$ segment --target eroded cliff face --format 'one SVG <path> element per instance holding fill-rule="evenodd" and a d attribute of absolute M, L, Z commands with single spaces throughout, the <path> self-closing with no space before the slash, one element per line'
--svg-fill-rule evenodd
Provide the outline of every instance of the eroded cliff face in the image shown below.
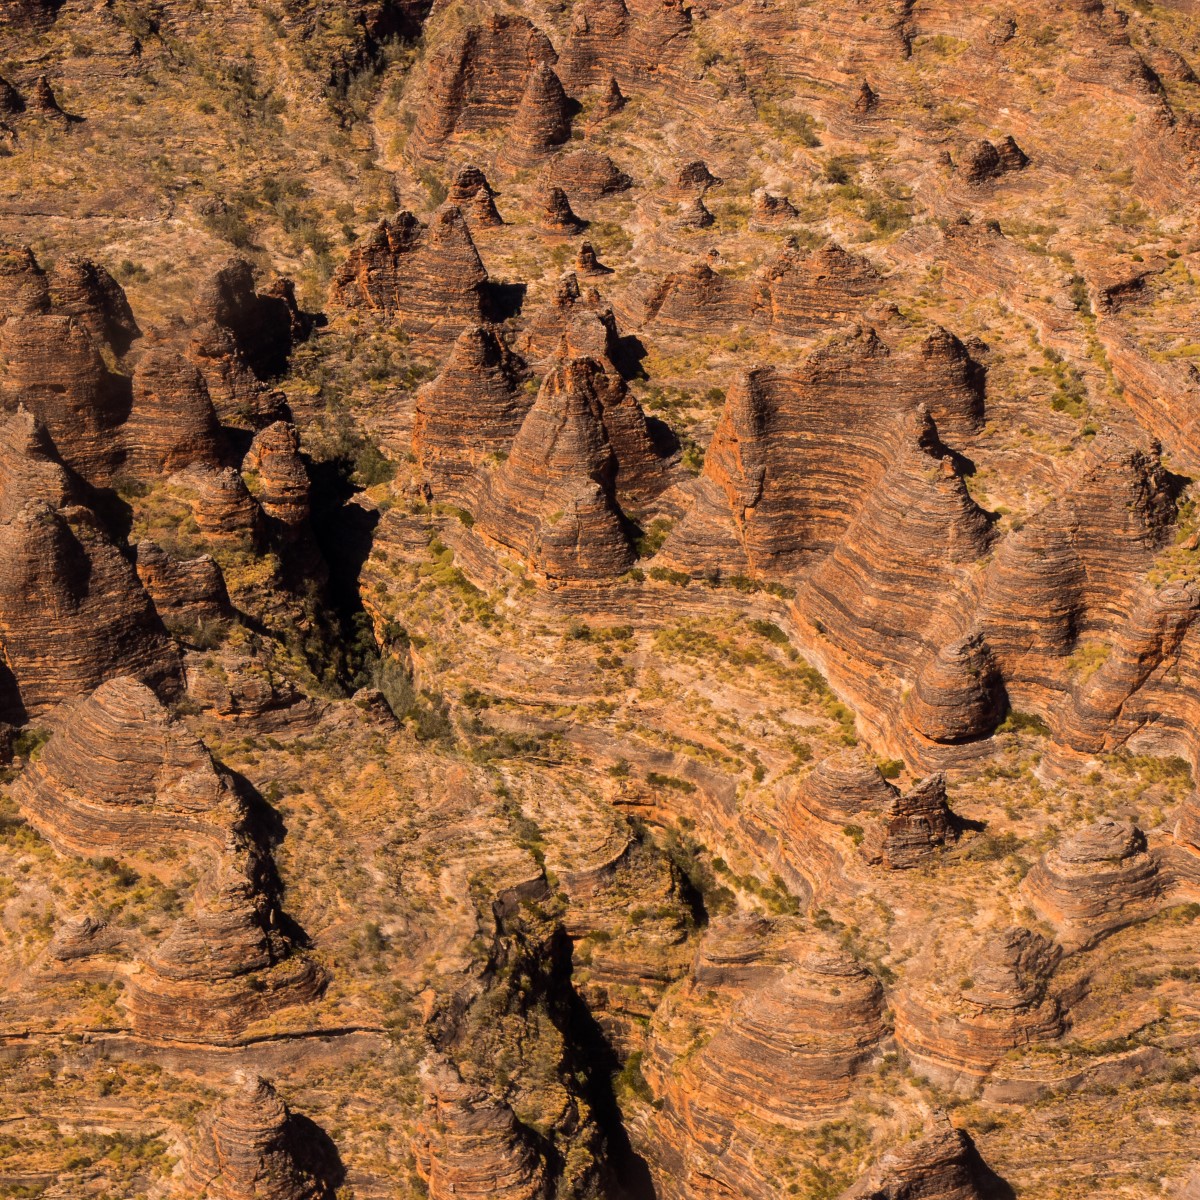
<path fill-rule="evenodd" d="M 581 0 L 572 6 L 411 3 L 0 0 L 0 948 L 3 1179 L 14 1195 L 262 1200 L 493 1196 L 514 1200 L 1192 1196 L 1197 1180 L 1200 617 L 1200 355 L 1196 340 L 1200 15 L 1183 2 L 753 4 L 735 0 Z"/>

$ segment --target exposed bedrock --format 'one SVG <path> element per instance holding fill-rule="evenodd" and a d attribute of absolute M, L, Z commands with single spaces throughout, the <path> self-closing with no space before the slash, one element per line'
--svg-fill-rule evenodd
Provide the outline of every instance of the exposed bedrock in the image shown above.
<path fill-rule="evenodd" d="M 967 1131 L 953 1128 L 946 1117 L 936 1114 L 930 1121 L 931 1131 L 919 1139 L 907 1142 L 884 1154 L 866 1176 L 840 1196 L 837 1200 L 1012 1200 L 1014 1193 L 983 1161 Z"/>
<path fill-rule="evenodd" d="M 1090 945 L 1106 934 L 1152 914 L 1165 886 L 1155 858 L 1147 852 L 1145 835 L 1132 823 L 1105 819 L 1063 838 L 1036 863 L 1022 883 L 1022 892 L 1039 916 L 1054 926 L 1063 945 L 1070 950 Z"/>
<path fill-rule="evenodd" d="M 53 508 L 45 500 L 33 499 L 0 527 L 0 642 L 24 712 L 35 716 L 63 701 L 86 695 L 107 678 L 132 674 L 168 697 L 181 689 L 181 665 L 176 648 L 166 634 L 132 565 L 109 539 L 90 511 L 81 507 Z"/>
<path fill-rule="evenodd" d="M 868 1068 L 887 1035 L 883 1017 L 883 994 L 879 982 L 824 935 L 793 930 L 788 923 L 740 915 L 715 921 L 701 941 L 691 977 L 670 991 L 653 1019 L 643 1069 L 658 1102 L 642 1141 L 664 1197 L 771 1194 L 755 1149 L 763 1130 L 797 1131 L 834 1112 L 850 1097 L 855 1076 Z M 716 1026 L 712 1037 L 696 1049 L 688 1032 L 700 1014 L 706 1026 Z"/>
<path fill-rule="evenodd" d="M 60 852 L 85 856 L 113 848 L 135 852 L 171 839 L 194 838 L 217 847 L 224 846 L 228 830 L 244 819 L 244 807 L 229 776 L 217 768 L 202 743 L 168 713 L 151 689 L 129 676 L 110 679 L 85 699 L 56 714 L 51 737 L 40 756 L 27 767 L 14 787 L 14 796 L 32 822 Z"/>
<path fill-rule="evenodd" d="M 608 375 L 600 364 L 589 358 L 574 358 L 559 365 L 547 376 L 513 443 L 507 460 L 488 476 L 487 487 L 477 515 L 477 530 L 500 550 L 516 554 L 529 568 L 551 580 L 600 580 L 618 575 L 632 563 L 633 553 L 620 503 L 654 494 L 664 483 L 663 465 L 650 438 L 640 407 L 619 379 Z"/>
<path fill-rule="evenodd" d="M 137 359 L 133 376 L 131 409 L 123 430 L 126 472 L 149 480 L 195 464 L 220 468 L 228 453 L 205 380 L 197 366 L 168 344 L 148 345 Z"/>
<path fill-rule="evenodd" d="M 533 167 L 546 160 L 556 148 L 569 140 L 571 131 L 571 105 L 558 76 L 550 65 L 543 63 L 531 71 L 517 108 L 509 124 L 501 156 L 505 166 L 517 170 Z"/>
<path fill-rule="evenodd" d="M 144 1035 L 218 1043 L 235 1042 L 253 1022 L 270 1018 L 281 1010 L 318 999 L 328 981 L 324 970 L 283 932 L 278 898 L 271 888 L 273 867 L 259 848 L 239 835 L 232 836 L 223 854 L 212 862 L 198 884 L 186 911 L 171 931 L 141 962 L 129 981 L 125 1002 L 135 1030 Z"/>
<path fill-rule="evenodd" d="M 725 567 L 720 550 L 731 527 L 751 571 L 792 570 L 827 554 L 838 544 L 898 460 L 937 455 L 941 423 L 961 427 L 977 421 L 982 409 L 978 380 L 952 377 L 936 388 L 922 376 L 931 368 L 928 342 L 914 353 L 893 354 L 873 330 L 858 327 L 814 349 L 799 368 L 763 368 L 749 372 L 732 387 L 707 455 L 698 504 L 667 547 L 667 554 L 692 568 Z M 932 416 L 907 429 L 900 417 L 912 413 L 939 392 Z M 905 490 L 914 485 L 895 473 L 889 487 Z M 943 490 L 961 488 L 949 475 Z M 710 553 L 704 546 L 710 539 L 716 546 Z M 935 465 L 926 461 L 919 472 Z"/>
<path fill-rule="evenodd" d="M 276 421 L 255 436 L 242 465 L 243 475 L 254 479 L 254 495 L 266 516 L 285 528 L 293 529 L 304 524 L 310 516 L 310 481 L 300 450 L 299 434 L 291 422 Z"/>
<path fill-rule="evenodd" d="M 570 195 L 592 201 L 628 190 L 633 184 L 631 177 L 620 169 L 609 156 L 590 149 L 581 149 L 564 153 L 553 160 L 546 172 L 547 181 L 563 187 Z"/>
<path fill-rule="evenodd" d="M 499 1197 L 503 1200 L 545 1200 L 552 1191 L 553 1180 L 538 1149 L 536 1135 L 520 1123 L 508 1103 L 462 1081 L 453 1063 L 437 1056 L 423 1063 L 420 1074 L 426 1103 L 413 1140 L 417 1169 L 427 1187 L 430 1200 L 450 1200 L 451 1196 L 472 1200 Z"/>
<path fill-rule="evenodd" d="M 261 293 L 257 289 L 251 264 L 235 257 L 218 270 L 201 292 L 197 302 L 188 354 L 204 374 L 212 399 L 226 424 L 267 424 L 279 405 L 266 385 L 285 372 L 292 348 L 310 334 L 313 320 L 298 308 L 292 281 L 278 278 Z"/>
<path fill-rule="evenodd" d="M 1051 978 L 1062 956 L 1061 948 L 1028 929 L 1013 927 L 972 939 L 963 947 L 934 946 L 911 966 L 894 999 L 897 1038 L 919 1070 L 941 1085 L 972 1090 L 1010 1050 L 1060 1038 L 1067 1025 L 1062 1001 L 1050 990 Z"/>
<path fill-rule="evenodd" d="M 1002 678 L 987 643 L 979 632 L 973 632 L 948 643 L 926 662 L 902 708 L 903 719 L 922 737 L 934 742 L 952 744 L 969 741 L 991 733 L 1008 711 L 1008 701 Z"/>
<path fill-rule="evenodd" d="M 420 84 L 416 109 L 418 120 L 406 150 L 417 159 L 439 158 L 444 143 L 455 134 L 465 134 L 494 127 L 513 120 L 533 74 L 542 66 L 553 66 L 557 56 L 548 38 L 525 17 L 492 13 L 484 22 L 468 26 L 431 56 Z"/>
<path fill-rule="evenodd" d="M 479 468 L 486 462 L 507 453 L 534 399 L 523 385 L 526 373 L 522 360 L 510 350 L 502 335 L 492 327 L 475 325 L 465 330 L 457 340 L 439 376 L 416 392 L 412 437 L 413 450 L 437 500 L 472 506 L 478 492 Z"/>
<path fill-rule="evenodd" d="M 332 1200 L 345 1173 L 331 1139 L 309 1120 L 291 1112 L 270 1082 L 250 1072 L 235 1082 L 235 1090 L 220 1103 L 214 1112 L 201 1120 L 191 1150 L 185 1158 L 175 1192 L 200 1200 Z"/>
<path fill-rule="evenodd" d="M 136 570 L 158 614 L 170 629 L 194 628 L 204 623 L 232 617 L 233 611 L 222 572 L 216 561 L 208 554 L 189 559 L 179 559 L 152 541 L 144 539 L 136 545 Z"/>
<path fill-rule="evenodd" d="M 331 289 L 331 300 L 336 306 L 373 312 L 395 320 L 408 331 L 450 340 L 466 326 L 484 323 L 489 317 L 488 276 L 459 208 L 446 204 L 423 227 L 410 212 L 402 212 L 392 219 L 381 222 L 372 233 L 361 240 L 335 274 Z"/>

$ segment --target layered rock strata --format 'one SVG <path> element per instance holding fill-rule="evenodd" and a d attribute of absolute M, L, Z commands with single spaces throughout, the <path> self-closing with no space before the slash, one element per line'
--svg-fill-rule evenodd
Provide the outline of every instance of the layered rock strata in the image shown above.
<path fill-rule="evenodd" d="M 30 715 L 40 714 L 63 701 L 84 696 L 105 680 L 131 673 L 167 695 L 175 695 L 181 687 L 181 667 L 177 650 L 168 638 L 132 566 L 111 541 L 89 510 L 79 507 L 57 509 L 35 498 L 0 526 L 0 644 L 19 693 L 21 708 Z"/>
<path fill-rule="evenodd" d="M 594 581 L 618 575 L 632 563 L 633 552 L 619 500 L 649 494 L 662 485 L 662 466 L 647 431 L 644 417 L 634 398 L 593 359 L 570 359 L 550 372 L 516 437 L 506 461 L 488 477 L 488 489 L 477 515 L 477 530 L 501 549 L 513 553 L 539 574 L 556 581 Z"/>
<path fill-rule="evenodd" d="M 417 392 L 413 421 L 412 444 L 425 477 L 429 480 L 436 498 L 452 503 L 472 505 L 476 499 L 479 468 L 490 459 L 496 461 L 510 448 L 534 399 L 524 385 L 524 364 L 509 348 L 502 336 L 491 327 L 474 326 L 461 333 L 443 370 L 436 379 Z"/>
<path fill-rule="evenodd" d="M 932 950 L 912 970 L 913 979 L 900 988 L 895 998 L 896 1036 L 922 1072 L 940 1084 L 969 1090 L 977 1085 L 1011 1049 L 1058 1040 L 1067 1026 L 1061 1001 L 1049 988 L 1062 954 L 1061 948 L 1028 929 L 1016 927 L 996 932 L 980 942 L 972 941 L 956 955 L 954 966 L 947 966 L 944 950 Z"/>
<path fill-rule="evenodd" d="M 198 1200 L 332 1200 L 342 1171 L 331 1142 L 308 1122 L 293 1115 L 270 1082 L 251 1073 L 244 1076 L 211 1115 L 202 1120 L 181 1172 L 180 1189 Z"/>
<path fill-rule="evenodd" d="M 449 204 L 436 213 L 428 226 L 422 226 L 410 212 L 400 212 L 393 220 L 381 222 L 371 234 L 361 240 L 334 277 L 331 292 L 332 301 L 342 308 L 362 309 L 392 318 L 410 332 L 445 338 L 456 336 L 465 326 L 484 322 L 489 314 L 488 277 L 459 208 Z"/>
<path fill-rule="evenodd" d="M 505 1200 L 542 1200 L 550 1194 L 551 1179 L 532 1132 L 521 1125 L 509 1105 L 463 1082 L 453 1064 L 442 1058 L 423 1063 L 421 1074 L 426 1104 L 414 1140 L 417 1169 L 432 1200 L 501 1198 Z"/>
<path fill-rule="evenodd" d="M 1106 819 L 1068 836 L 1043 856 L 1022 882 L 1022 890 L 1033 908 L 1056 928 L 1065 947 L 1072 948 L 1088 945 L 1110 932 L 1150 914 L 1164 887 L 1154 857 L 1147 852 L 1145 835 L 1134 824 Z"/>

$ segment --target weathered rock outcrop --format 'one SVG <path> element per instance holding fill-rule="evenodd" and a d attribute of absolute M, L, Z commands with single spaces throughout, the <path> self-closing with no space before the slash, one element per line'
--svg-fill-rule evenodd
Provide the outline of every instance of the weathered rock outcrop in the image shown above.
<path fill-rule="evenodd" d="M 152 691 L 134 678 L 123 676 L 109 680 L 54 721 L 54 733 L 39 757 L 24 771 L 15 789 L 15 797 L 32 822 L 60 852 L 85 856 L 114 849 L 135 852 L 171 839 L 197 839 L 215 847 L 223 847 L 228 829 L 243 820 L 243 807 L 229 776 L 217 768 L 202 743 L 169 714 Z"/>
<path fill-rule="evenodd" d="M 768 227 L 787 224 L 797 218 L 798 212 L 787 196 L 779 196 L 762 189 L 754 193 L 752 207 L 751 221 L 757 225 Z"/>
<path fill-rule="evenodd" d="M 417 104 L 418 120 L 407 150 L 416 158 L 437 157 L 444 143 L 455 134 L 490 128 L 512 120 L 536 68 L 554 63 L 557 56 L 547 36 L 523 16 L 492 14 L 484 23 L 469 26 L 430 59 Z"/>
<path fill-rule="evenodd" d="M 487 460 L 508 452 L 534 399 L 523 386 L 524 366 L 499 333 L 488 326 L 475 326 L 461 333 L 441 374 L 417 392 L 413 422 L 412 447 L 437 499 L 471 505 L 477 495 L 478 469 Z"/>
<path fill-rule="evenodd" d="M 552 1178 L 538 1150 L 534 1133 L 521 1125 L 509 1105 L 463 1082 L 449 1060 L 437 1059 L 422 1064 L 421 1075 L 425 1096 L 425 1110 L 419 1122 L 414 1143 L 417 1168 L 428 1189 L 430 1200 L 449 1200 L 452 1196 L 475 1200 L 496 1197 L 506 1200 L 543 1200 L 551 1194 Z"/>
<path fill-rule="evenodd" d="M 294 425 L 279 420 L 256 435 L 243 462 L 242 470 L 255 480 L 254 494 L 263 511 L 268 517 L 286 527 L 295 528 L 304 524 L 310 516 L 309 477 L 300 453 L 299 437 Z"/>
<path fill-rule="evenodd" d="M 123 290 L 113 277 L 101 266 L 77 256 L 68 256 L 56 262 L 48 280 L 53 307 L 61 314 L 77 318 L 87 329 L 97 343 L 111 348 L 117 356 L 124 355 L 141 333 Z"/>
<path fill-rule="evenodd" d="M 838 1200 L 988 1200 L 998 1194 L 994 1186 L 996 1177 L 984 1164 L 969 1134 L 951 1126 L 945 1117 L 936 1117 L 932 1123 L 936 1128 L 924 1137 L 904 1144 L 886 1153 L 865 1177 L 841 1195 Z"/>
<path fill-rule="evenodd" d="M 259 849 L 235 833 L 222 856 L 202 876 L 185 915 L 178 920 L 170 933 L 148 954 L 130 980 L 125 1002 L 136 1030 L 186 1041 L 234 1042 L 252 1022 L 265 1019 L 286 1008 L 316 1000 L 328 979 L 314 960 L 297 949 L 281 930 L 278 900 L 264 878 L 268 861 Z"/>
<path fill-rule="evenodd" d="M 342 1172 L 332 1142 L 311 1123 L 292 1114 L 271 1083 L 249 1072 L 237 1084 L 237 1090 L 221 1102 L 214 1112 L 202 1121 L 181 1173 L 181 1189 L 197 1200 L 332 1200 Z"/>
<path fill-rule="evenodd" d="M 127 472 L 147 480 L 197 464 L 220 468 L 227 453 L 218 418 L 201 371 L 169 345 L 150 345 L 138 358 L 134 372 L 132 406 L 122 433 L 125 447 L 124 465 Z"/>
<path fill-rule="evenodd" d="M 580 245 L 576 258 L 574 269 L 577 274 L 587 277 L 601 277 L 612 274 L 612 269 L 600 262 L 594 248 L 591 243 L 585 242 Z"/>
<path fill-rule="evenodd" d="M 879 816 L 866 825 L 862 846 L 863 855 L 869 863 L 893 870 L 915 867 L 949 842 L 957 840 L 960 831 L 947 803 L 944 777 L 938 774 L 927 778 L 905 793 L 896 792 Z"/>
<path fill-rule="evenodd" d="M 408 331 L 447 339 L 456 336 L 464 326 L 483 323 L 488 316 L 487 274 L 459 208 L 447 204 L 434 215 L 428 227 L 422 226 L 410 212 L 400 212 L 393 220 L 381 222 L 374 232 L 360 241 L 334 276 L 331 292 L 332 301 L 341 307 L 376 312 L 396 320 Z"/>
<path fill-rule="evenodd" d="M 1002 679 L 991 652 L 981 634 L 975 631 L 945 645 L 922 668 L 903 708 L 903 717 L 919 735 L 934 742 L 950 744 L 965 742 L 990 734 L 1007 712 L 1008 702 Z"/>
<path fill-rule="evenodd" d="M 271 411 L 265 385 L 285 371 L 293 347 L 311 332 L 311 318 L 298 309 L 292 281 L 279 278 L 263 292 L 257 292 L 252 265 L 242 259 L 230 259 L 211 279 L 198 298 L 189 354 L 203 372 L 213 401 L 226 422 L 262 421 L 258 413 Z"/>
<path fill-rule="evenodd" d="M 136 547 L 136 570 L 160 618 L 173 630 L 178 632 L 182 628 L 195 628 L 205 623 L 232 617 L 233 611 L 220 567 L 211 556 L 204 555 L 191 559 L 178 559 L 150 540 L 141 540 Z"/>
<path fill-rule="evenodd" d="M 132 335 L 123 296 L 111 277 L 88 264 L 67 265 L 54 279 L 67 281 L 59 304 L 52 299 L 50 283 L 26 248 L 4 252 L 5 272 L 0 318 L 0 406 L 11 409 L 23 403 L 45 427 L 61 459 L 89 483 L 106 486 L 121 466 L 120 428 L 130 411 L 131 393 L 128 378 L 110 367 L 103 354 L 117 355 L 117 348 L 102 338 L 110 333 L 124 346 Z"/>
<path fill-rule="evenodd" d="M 1013 927 L 955 948 L 953 965 L 947 965 L 945 947 L 933 948 L 912 969 L 913 979 L 900 988 L 895 996 L 896 1036 L 922 1072 L 943 1085 L 972 1088 L 989 1073 L 999 1060 L 1014 1048 L 1057 1039 L 1065 1030 L 1065 1017 L 1060 999 L 1050 991 L 1050 982 L 1062 956 L 1061 948 L 1026 928 Z"/>
<path fill-rule="evenodd" d="M 641 1067 L 657 1099 L 645 1146 L 665 1196 L 769 1193 L 758 1150 L 769 1138 L 801 1135 L 811 1123 L 837 1110 L 850 1094 L 855 1077 L 868 1068 L 885 1037 L 882 990 L 877 980 L 822 935 L 795 931 L 788 922 L 747 916 L 724 918 L 711 926 L 699 948 L 691 977 L 669 993 L 652 1020 L 650 1043 Z M 697 1045 L 688 1032 L 699 1019 L 714 1035 Z"/>
<path fill-rule="evenodd" d="M 1022 170 L 1030 161 L 1010 135 L 997 145 L 983 138 L 973 143 L 963 151 L 959 168 L 968 182 L 978 184 L 997 178 L 1007 173 Z"/>
<path fill-rule="evenodd" d="M 12 520 L 25 504 L 34 500 L 43 501 L 55 510 L 69 503 L 71 487 L 68 477 L 44 429 L 30 412 L 20 405 L 13 412 L 0 412 L 0 523 Z"/>
<path fill-rule="evenodd" d="M 1145 835 L 1132 823 L 1105 819 L 1066 837 L 1039 860 L 1022 883 L 1023 892 L 1040 916 L 1054 925 L 1065 948 L 1072 949 L 1091 944 L 1108 933 L 1152 914 L 1163 887 L 1155 859 L 1147 853 Z"/>
<path fill-rule="evenodd" d="M 643 414 L 633 397 L 593 359 L 568 360 L 549 373 L 502 466 L 490 475 L 476 529 L 500 548 L 518 555 L 530 568 L 552 580 L 598 580 L 618 575 L 632 563 L 633 554 L 618 497 L 650 493 L 661 484 L 661 464 L 648 435 Z"/>
<path fill-rule="evenodd" d="M 540 205 L 539 222 L 543 228 L 551 232 L 570 236 L 579 233 L 587 226 L 587 222 L 579 217 L 573 210 L 566 192 L 560 186 L 552 186 L 545 192 Z"/>
<path fill-rule="evenodd" d="M 448 201 L 460 207 L 470 219 L 472 224 L 486 228 L 501 226 L 504 222 L 494 202 L 495 193 L 481 169 L 468 164 L 460 169 L 448 192 Z"/>
<path fill-rule="evenodd" d="M 608 156 L 589 149 L 582 149 L 563 154 L 555 159 L 547 173 L 554 183 L 561 185 L 571 194 L 586 200 L 596 200 L 628 190 L 633 184 L 632 178 L 618 167 Z"/>
<path fill-rule="evenodd" d="M 571 122 L 571 106 L 561 82 L 552 67 L 544 63 L 532 69 L 508 131 L 503 152 L 504 163 L 512 168 L 521 169 L 536 166 L 570 138 Z"/>
<path fill-rule="evenodd" d="M 0 643 L 26 713 L 36 715 L 65 700 L 81 697 L 115 675 L 132 674 L 165 694 L 175 694 L 182 684 L 178 653 L 165 633 L 132 566 L 108 538 L 89 511 L 77 506 L 58 511 L 42 500 L 32 500 L 0 528 Z"/>

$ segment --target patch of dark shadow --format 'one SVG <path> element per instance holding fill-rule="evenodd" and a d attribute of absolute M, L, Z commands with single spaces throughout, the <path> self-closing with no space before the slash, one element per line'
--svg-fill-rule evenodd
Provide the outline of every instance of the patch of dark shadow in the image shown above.
<path fill-rule="evenodd" d="M 648 378 L 642 363 L 649 353 L 641 339 L 634 335 L 623 335 L 614 340 L 611 355 L 612 361 L 623 378 L 627 380 Z"/>
<path fill-rule="evenodd" d="M 674 431 L 667 423 L 656 417 L 648 416 L 646 420 L 647 430 L 657 453 L 664 458 L 669 457 L 679 451 L 681 447 L 679 439 Z"/>
<path fill-rule="evenodd" d="M 484 286 L 484 307 L 493 321 L 499 323 L 518 316 L 522 310 L 528 286 L 523 283 L 508 283 L 496 281 L 488 281 Z"/>

